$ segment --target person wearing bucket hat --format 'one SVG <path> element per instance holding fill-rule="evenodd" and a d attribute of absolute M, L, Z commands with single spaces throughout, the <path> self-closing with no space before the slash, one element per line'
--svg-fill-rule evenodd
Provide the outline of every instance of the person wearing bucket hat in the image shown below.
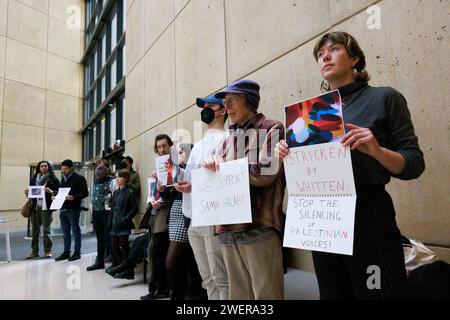
<path fill-rule="evenodd" d="M 244 95 L 246 99 L 248 106 L 252 108 L 255 112 L 259 107 L 260 97 L 259 92 L 260 88 L 259 84 L 254 81 L 250 80 L 240 80 L 230 84 L 225 90 L 217 93 L 215 95 L 216 98 L 223 99 L 228 94 L 237 94 Z"/>
<path fill-rule="evenodd" d="M 196 101 L 198 107 L 202 108 L 201 114 L 201 118 L 204 123 L 208 124 L 208 129 L 202 140 L 196 143 L 193 148 L 186 166 L 184 181 L 175 185 L 175 187 L 178 191 L 183 192 L 183 199 L 182 210 L 186 220 L 190 223 L 192 217 L 191 178 L 191 174 L 192 170 L 200 168 L 206 157 L 213 155 L 227 137 L 227 133 L 224 129 L 224 124 L 227 118 L 222 101 L 212 95 L 204 99 L 198 98 Z M 188 231 L 189 242 L 192 248 L 203 283 L 203 287 L 207 290 L 208 300 L 228 300 L 229 294 L 229 290 L 227 272 L 220 246 L 220 242 L 214 233 L 214 228 L 210 226 L 194 227 L 190 225 Z M 193 214 L 201 214 L 199 211 Z"/>
<path fill-rule="evenodd" d="M 284 138 L 284 127 L 279 121 L 269 120 L 262 113 L 258 113 L 260 99 L 259 84 L 250 80 L 241 80 L 230 84 L 225 90 L 216 93 L 215 98 L 224 98 L 223 103 L 232 124 L 230 128 L 232 133 L 225 141 L 217 151 L 215 155 L 205 160 L 203 166 L 213 171 L 219 169 L 220 164 L 226 160 L 236 160 L 243 157 L 247 157 L 249 161 L 250 194 L 252 223 L 215 226 L 215 232 L 218 236 L 227 271 L 229 284 L 229 300 L 240 299 L 246 300 L 259 299 L 284 299 L 284 287 L 281 237 L 283 230 L 283 216 L 282 205 L 286 183 L 282 163 L 277 159 L 273 157 L 275 144 Z"/>

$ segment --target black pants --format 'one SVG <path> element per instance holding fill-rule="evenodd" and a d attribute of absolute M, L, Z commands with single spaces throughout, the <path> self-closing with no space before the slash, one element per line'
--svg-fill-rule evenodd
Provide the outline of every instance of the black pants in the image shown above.
<path fill-rule="evenodd" d="M 107 230 L 108 222 L 108 211 L 104 210 L 98 211 L 94 210 L 92 218 L 93 220 L 93 228 L 96 235 L 97 241 L 97 259 L 100 263 L 104 261 L 106 247 L 110 247 L 110 245 L 108 246 L 107 242 L 110 242 L 108 228 Z M 109 252 L 106 252 L 106 255 L 109 255 Z"/>
<path fill-rule="evenodd" d="M 129 254 L 130 247 L 129 246 L 129 237 L 128 235 L 126 236 L 111 236 L 111 246 L 113 258 L 113 265 L 117 266 L 126 260 Z"/>
<path fill-rule="evenodd" d="M 150 250 L 149 251 L 151 263 L 150 264 L 151 268 L 150 272 L 149 287 L 149 293 L 157 289 L 161 291 L 166 291 L 168 288 L 168 283 L 166 270 L 165 263 L 166 256 L 168 251 L 169 243 L 169 237 L 168 232 L 159 232 L 161 233 L 151 234 Z"/>
<path fill-rule="evenodd" d="M 141 261 L 144 256 L 148 246 L 149 242 L 149 240 L 147 234 L 145 234 L 138 237 L 133 241 L 130 249 L 129 254 L 126 260 L 126 263 L 130 265 L 130 267 L 134 267 Z"/>
<path fill-rule="evenodd" d="M 359 299 L 408 299 L 408 287 L 400 232 L 395 222 L 395 212 L 391 198 L 382 186 L 358 189 L 356 207 L 353 256 L 317 252 L 313 252 L 313 258 L 320 291 L 320 298 L 324 300 Z M 373 284 L 371 277 L 377 272 L 372 271 L 371 266 L 379 267 L 380 283 L 380 289 L 369 289 L 368 283 Z"/>

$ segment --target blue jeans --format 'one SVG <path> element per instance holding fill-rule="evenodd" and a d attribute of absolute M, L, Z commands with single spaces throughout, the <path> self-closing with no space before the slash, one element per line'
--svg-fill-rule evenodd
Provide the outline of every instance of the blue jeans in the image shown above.
<path fill-rule="evenodd" d="M 73 234 L 75 241 L 74 253 L 80 253 L 81 247 L 81 232 L 79 222 L 81 209 L 77 209 L 68 209 L 60 211 L 60 220 L 63 233 L 64 241 L 64 252 L 70 252 L 71 246 L 71 229 Z"/>

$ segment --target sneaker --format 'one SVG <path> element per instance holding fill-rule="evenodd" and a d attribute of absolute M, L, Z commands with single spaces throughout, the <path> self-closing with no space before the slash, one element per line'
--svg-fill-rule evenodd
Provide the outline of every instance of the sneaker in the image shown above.
<path fill-rule="evenodd" d="M 51 258 L 52 256 L 52 255 L 51 251 L 47 251 L 46 253 L 45 251 L 45 258 Z"/>
<path fill-rule="evenodd" d="M 88 269 L 85 270 L 89 271 L 93 271 L 96 270 L 103 269 L 105 268 L 104 263 L 96 260 L 94 264 L 86 268 Z"/>
<path fill-rule="evenodd" d="M 81 257 L 80 253 L 75 252 L 69 259 L 69 261 L 73 261 L 81 259 Z"/>
<path fill-rule="evenodd" d="M 63 253 L 58 257 L 55 259 L 55 261 L 59 261 L 66 260 L 70 258 L 70 252 L 65 252 Z"/>
<path fill-rule="evenodd" d="M 35 252 L 33 252 L 28 256 L 25 258 L 28 260 L 33 259 L 39 257 L 39 254 Z"/>

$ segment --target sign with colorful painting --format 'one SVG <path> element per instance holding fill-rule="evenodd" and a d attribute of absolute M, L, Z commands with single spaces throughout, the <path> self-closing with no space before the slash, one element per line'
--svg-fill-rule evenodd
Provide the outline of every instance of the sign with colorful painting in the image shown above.
<path fill-rule="evenodd" d="M 342 111 L 342 106 L 339 91 L 337 90 L 285 107 L 286 125 L 286 140 L 290 148 L 340 141 L 345 135 Z"/>
<path fill-rule="evenodd" d="M 356 196 L 350 150 L 348 146 L 344 148 L 340 142 L 345 134 L 341 99 L 338 91 L 334 91 L 295 104 L 285 108 L 286 116 L 286 137 L 290 150 L 289 154 L 284 161 L 289 198 L 287 212 L 284 240 L 283 246 L 287 247 L 350 255 L 353 255 L 354 218 L 355 214 Z"/>
<path fill-rule="evenodd" d="M 248 160 L 246 157 L 238 160 L 221 163 L 219 171 L 215 172 L 202 168 L 192 171 L 192 226 L 203 226 L 233 224 L 248 223 L 252 222 L 249 181 Z"/>

